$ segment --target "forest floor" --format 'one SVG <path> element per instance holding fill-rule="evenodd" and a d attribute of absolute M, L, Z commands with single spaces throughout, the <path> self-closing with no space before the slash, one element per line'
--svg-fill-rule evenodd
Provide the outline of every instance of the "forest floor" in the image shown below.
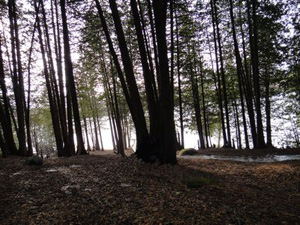
<path fill-rule="evenodd" d="M 146 224 L 300 224 L 300 161 L 294 161 L 270 163 L 247 163 L 226 161 L 180 158 L 177 166 L 150 164 L 141 162 L 134 157 L 122 158 L 111 151 L 103 151 L 95 155 L 79 156 L 67 158 L 47 158 L 42 166 L 33 166 L 25 165 L 25 159 L 20 157 L 10 157 L 6 159 L 0 159 L 0 224 Z M 230 154 L 222 150 L 210 150 L 214 154 Z M 190 181 L 198 181 L 200 185 L 196 188 L 192 188 Z M 293 153 L 300 154 L 300 148 Z"/>

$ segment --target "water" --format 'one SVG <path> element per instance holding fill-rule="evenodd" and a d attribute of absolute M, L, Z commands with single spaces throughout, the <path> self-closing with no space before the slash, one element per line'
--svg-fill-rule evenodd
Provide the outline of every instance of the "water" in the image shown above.
<path fill-rule="evenodd" d="M 206 159 L 222 160 L 227 161 L 250 162 L 248 163 L 264 163 L 279 162 L 296 160 L 300 160 L 300 155 L 268 155 L 263 157 L 243 156 L 232 156 L 212 155 L 195 155 L 193 156 L 181 156 L 179 157 L 186 158 Z"/>

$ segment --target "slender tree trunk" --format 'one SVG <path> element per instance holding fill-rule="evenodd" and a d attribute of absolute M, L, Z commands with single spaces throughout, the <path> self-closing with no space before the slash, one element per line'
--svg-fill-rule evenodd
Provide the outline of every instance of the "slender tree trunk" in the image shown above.
<path fill-rule="evenodd" d="M 203 119 L 205 135 L 206 146 L 204 147 L 209 148 L 209 144 L 208 137 L 209 137 L 208 132 L 208 121 L 206 111 L 205 97 L 204 88 L 204 81 L 203 77 L 204 75 L 203 73 L 202 62 L 199 63 L 201 63 L 200 68 L 200 75 L 201 89 L 202 103 Z"/>
<path fill-rule="evenodd" d="M 203 130 L 201 114 L 200 103 L 199 92 L 198 81 L 198 77 L 194 70 L 194 66 L 192 62 L 190 62 L 190 71 L 192 88 L 193 98 L 194 107 L 196 119 L 197 127 L 199 138 L 199 147 L 202 149 L 206 148 L 205 147 L 205 143 L 203 135 Z M 190 56 L 190 51 L 189 54 Z"/>
<path fill-rule="evenodd" d="M 86 150 L 85 150 L 83 141 L 81 123 L 79 112 L 77 96 L 75 85 L 75 81 L 73 73 L 73 68 L 71 58 L 70 48 L 69 41 L 69 33 L 68 29 L 66 13 L 65 6 L 65 0 L 61 0 L 60 2 L 62 18 L 64 43 L 65 63 L 65 73 L 68 78 L 69 78 L 69 83 L 66 85 L 69 85 L 71 94 L 72 106 L 74 117 L 75 126 L 77 142 L 77 154 L 87 154 Z"/>
<path fill-rule="evenodd" d="M 240 125 L 239 116 L 236 100 L 235 99 L 233 107 L 233 111 L 235 112 L 236 130 L 237 144 L 237 148 L 240 149 L 242 148 L 241 137 Z"/>
<path fill-rule="evenodd" d="M 141 108 L 141 104 L 140 99 L 135 80 L 132 70 L 132 64 L 130 59 L 123 32 L 115 2 L 110 0 L 112 10 L 114 11 L 114 17 L 116 29 L 119 33 L 118 38 L 119 36 L 119 45 L 122 46 L 122 52 L 124 62 L 125 60 L 124 66 L 126 65 L 125 73 L 127 82 L 128 84 L 128 88 L 127 86 L 124 75 L 121 69 L 116 52 L 115 51 L 113 45 L 103 13 L 103 12 L 98 0 L 95 0 L 97 9 L 106 38 L 109 48 L 110 53 L 113 59 L 122 87 L 123 92 L 131 114 L 136 129 L 137 139 L 137 152 L 139 152 L 141 148 L 140 147 L 143 139 L 148 137 L 148 133 L 145 120 L 143 113 L 143 109 Z"/>
<path fill-rule="evenodd" d="M 104 151 L 104 148 L 102 135 L 100 123 L 98 115 L 96 113 L 96 118 L 98 127 L 99 131 L 98 129 L 99 135 L 99 139 L 101 148 L 100 146 L 100 149 L 102 151 Z"/>
<path fill-rule="evenodd" d="M 156 74 L 158 87 L 158 89 L 160 85 L 159 76 L 159 72 L 160 74 L 159 67 L 158 57 L 157 46 L 155 32 L 153 17 L 152 9 L 150 0 L 147 0 L 148 12 L 150 25 L 151 31 L 152 41 L 154 53 L 154 59 L 156 71 Z"/>
<path fill-rule="evenodd" d="M 42 37 L 42 33 L 40 24 L 39 13 L 39 9 L 37 4 L 37 0 L 35 2 L 36 19 L 37 23 L 37 25 L 38 35 L 42 57 L 43 62 L 44 70 L 43 72 L 45 77 L 47 90 L 48 94 L 48 98 L 50 106 L 50 110 L 55 139 L 56 141 L 58 156 L 62 156 L 63 154 L 63 143 L 61 138 L 61 134 L 59 126 L 60 125 L 56 122 L 58 121 L 58 116 L 57 111 L 55 107 L 53 97 L 50 81 L 47 63 L 46 59 L 44 46 Z"/>
<path fill-rule="evenodd" d="M 222 91 L 220 75 L 219 69 L 218 50 L 217 39 L 216 35 L 215 16 L 213 2 L 213 0 L 210 1 L 211 7 L 212 20 L 213 26 L 214 44 L 215 51 L 216 65 L 217 75 L 218 93 L 218 99 L 220 111 L 221 121 L 223 137 L 224 146 L 227 146 L 228 144 L 226 132 L 224 115 L 223 108 L 223 104 Z"/>
<path fill-rule="evenodd" d="M 184 148 L 184 130 L 183 119 L 183 115 L 182 96 L 181 82 L 180 65 L 180 51 L 179 34 L 179 30 L 178 19 L 177 10 L 175 10 L 176 28 L 176 45 L 177 45 L 176 49 L 177 55 L 176 59 L 177 63 L 177 74 L 178 90 L 179 108 L 180 126 L 181 144 L 182 148 Z"/>
<path fill-rule="evenodd" d="M 55 48 L 56 62 L 57 70 L 59 91 L 60 99 L 60 103 L 61 109 L 59 113 L 60 113 L 61 127 L 64 141 L 66 147 L 68 144 L 68 135 L 67 126 L 66 109 L 65 100 L 64 85 L 63 78 L 62 63 L 61 42 L 60 36 L 59 21 L 58 9 L 57 0 L 54 0 L 55 10 L 56 20 L 55 22 L 53 16 L 54 12 L 53 5 L 51 0 L 51 4 L 52 22 L 54 40 Z M 55 28 L 55 24 L 56 22 L 56 30 Z"/>
<path fill-rule="evenodd" d="M 138 0 L 138 3 L 140 11 L 140 17 L 142 25 L 142 29 L 144 38 L 147 55 L 149 63 L 151 78 L 152 86 L 154 90 L 155 102 L 158 102 L 158 96 L 156 83 L 155 79 L 155 75 L 153 61 L 152 57 L 151 48 L 149 44 L 150 40 L 149 42 L 148 32 L 147 32 L 145 27 L 144 16 L 140 2 L 140 0 Z"/>
<path fill-rule="evenodd" d="M 241 80 L 241 82 L 245 95 L 246 102 L 247 108 L 250 124 L 252 139 L 253 144 L 254 148 L 256 147 L 257 143 L 257 138 L 256 127 L 254 111 L 253 106 L 253 96 L 252 85 L 250 76 L 249 71 L 249 67 L 247 62 L 248 62 L 247 58 L 245 41 L 243 28 L 241 24 L 240 30 L 241 29 L 242 40 L 243 52 L 244 60 L 244 64 L 245 78 L 244 76 Z M 241 11 L 240 13 L 240 19 L 241 17 Z"/>
<path fill-rule="evenodd" d="M 234 48 L 236 63 L 238 80 L 239 90 L 241 105 L 242 111 L 243 123 L 245 139 L 246 149 L 249 149 L 249 143 L 247 126 L 245 112 L 244 99 L 242 85 L 242 78 L 246 76 L 242 74 L 244 74 L 242 62 L 239 50 L 237 39 L 236 35 L 234 18 L 233 11 L 233 5 L 232 0 L 230 0 L 230 13 L 232 29 L 232 33 L 234 44 Z"/>
<path fill-rule="evenodd" d="M 83 119 L 84 123 L 84 127 L 86 135 L 87 145 L 87 151 L 91 151 L 91 149 L 89 139 L 88 131 L 86 118 L 84 114 L 82 114 Z"/>
<path fill-rule="evenodd" d="M 135 109 L 132 112 L 132 117 L 136 119 L 134 120 L 135 124 L 137 139 L 137 154 L 139 154 L 142 144 L 148 139 L 148 133 L 145 119 L 144 112 L 137 86 L 136 80 L 135 80 L 132 62 L 130 58 L 122 26 L 117 7 L 115 0 L 110 0 L 110 8 L 111 8 L 117 36 L 119 44 L 121 55 L 122 60 L 127 83 L 129 88 L 130 97 L 132 102 Z"/>
<path fill-rule="evenodd" d="M 9 12 L 10 27 L 11 39 L 11 46 L 13 65 L 13 86 L 15 97 L 18 123 L 17 134 L 19 142 L 19 149 L 18 153 L 22 155 L 26 155 L 26 146 L 25 123 L 25 117 L 24 112 L 25 106 L 23 74 L 22 70 L 22 66 L 20 48 L 17 18 L 16 13 L 16 6 L 14 0 L 8 0 Z"/>
<path fill-rule="evenodd" d="M 31 156 L 33 155 L 33 150 L 31 134 L 30 130 L 30 104 L 31 86 L 31 67 L 32 55 L 34 40 L 36 28 L 36 22 L 35 20 L 33 32 L 32 34 L 31 43 L 29 51 L 28 62 L 27 68 L 28 76 L 28 81 L 27 100 L 27 106 L 25 110 L 25 115 L 26 127 L 27 135 L 28 151 L 28 155 Z"/>
<path fill-rule="evenodd" d="M 267 145 L 268 147 L 272 147 L 272 142 L 271 117 L 271 109 L 270 92 L 270 71 L 268 70 L 266 71 L 265 80 L 265 103 L 266 121 L 266 129 L 267 141 Z"/>
<path fill-rule="evenodd" d="M 228 106 L 227 94 L 226 85 L 225 70 L 224 72 L 223 57 L 221 41 L 221 37 L 219 29 L 218 13 L 217 11 L 216 0 L 214 0 L 214 7 L 215 21 L 217 34 L 217 38 L 219 50 L 219 56 L 220 62 L 221 68 L 220 66 L 221 72 L 222 84 L 223 88 L 224 104 L 226 120 L 227 134 L 228 139 L 227 140 L 227 146 L 225 146 L 231 148 L 231 141 L 230 126 L 230 122 Z"/>
<path fill-rule="evenodd" d="M 6 144 L 2 135 L 1 128 L 0 130 L 0 148 L 2 152 L 2 157 L 5 158 L 8 156 L 8 149 Z M 0 103 L 0 108 L 2 107 Z M 0 109 L 0 110 L 4 110 L 2 109 Z"/>
<path fill-rule="evenodd" d="M 250 6 L 251 8 L 250 0 L 247 0 L 248 15 L 249 23 L 249 30 L 250 44 L 251 58 L 252 66 L 253 78 L 255 97 L 256 123 L 257 121 L 257 148 L 264 148 L 265 146 L 264 136 L 263 131 L 262 117 L 261 110 L 261 102 L 260 98 L 261 98 L 260 86 L 259 69 L 258 48 L 257 43 L 258 45 L 257 29 L 256 14 L 257 0 L 252 0 L 252 18 L 250 11 L 251 11 Z"/>
<path fill-rule="evenodd" d="M 119 153 L 123 156 L 125 156 L 124 147 L 123 132 L 121 124 L 121 120 L 119 108 L 118 100 L 117 96 L 116 83 L 115 75 L 113 70 L 112 69 L 113 87 L 113 94 L 115 105 L 115 110 L 116 116 L 115 120 L 117 128 L 118 136 L 118 140 L 117 144 L 118 148 L 118 153 Z M 112 63 L 111 64 L 112 66 Z"/>
<path fill-rule="evenodd" d="M 138 39 L 139 49 L 140 54 L 142 63 L 143 73 L 146 91 L 146 93 L 148 108 L 150 119 L 150 135 L 157 130 L 157 119 L 158 115 L 157 108 L 157 104 L 155 100 L 155 94 L 154 96 L 155 91 L 155 87 L 153 87 L 153 85 L 151 77 L 151 73 L 147 59 L 147 55 L 144 40 L 138 12 L 136 0 L 131 0 L 131 6 L 134 20 L 137 38 Z"/>

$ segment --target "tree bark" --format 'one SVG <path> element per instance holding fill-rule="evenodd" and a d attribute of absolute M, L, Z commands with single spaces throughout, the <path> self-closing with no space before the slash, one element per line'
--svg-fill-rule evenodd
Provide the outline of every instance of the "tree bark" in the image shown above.
<path fill-rule="evenodd" d="M 223 100 L 221 92 L 222 92 L 222 89 L 220 75 L 219 67 L 218 52 L 217 38 L 216 34 L 215 17 L 214 9 L 213 0 L 210 1 L 211 7 L 211 11 L 213 28 L 214 44 L 215 55 L 216 61 L 217 79 L 216 78 L 217 84 L 218 94 L 218 98 L 220 113 L 222 129 L 223 138 L 224 146 L 226 146 L 228 142 L 227 140 L 227 136 L 226 132 L 224 115 L 223 108 Z"/>
<path fill-rule="evenodd" d="M 145 83 L 146 93 L 148 108 L 150 119 L 150 135 L 157 130 L 157 102 L 155 101 L 155 97 L 154 93 L 155 87 L 153 87 L 153 85 L 151 77 L 151 73 L 147 59 L 147 55 L 143 36 L 142 29 L 140 24 L 140 20 L 138 12 L 136 0 L 131 0 L 131 6 L 134 20 L 136 33 L 138 41 L 139 46 L 139 50 L 142 63 L 144 81 Z"/>
<path fill-rule="evenodd" d="M 13 86 L 15 97 L 18 123 L 17 134 L 19 142 L 19 148 L 18 153 L 25 156 L 27 151 L 26 148 L 25 120 L 25 108 L 24 87 L 22 67 L 20 48 L 19 38 L 18 25 L 16 13 L 16 6 L 14 0 L 8 0 L 9 12 L 10 27 L 11 41 L 11 46 L 13 65 Z"/>
<path fill-rule="evenodd" d="M 227 145 L 224 146 L 227 147 L 231 148 L 231 141 L 230 126 L 230 122 L 228 106 L 227 93 L 226 85 L 225 70 L 224 72 L 223 57 L 221 41 L 221 37 L 219 29 L 218 13 L 217 11 L 216 0 L 214 0 L 214 12 L 215 20 L 217 35 L 217 39 L 219 50 L 220 67 L 221 71 L 221 77 L 223 89 L 224 102 L 225 114 L 226 119 L 227 137 Z"/>
<path fill-rule="evenodd" d="M 42 32 L 40 24 L 39 13 L 39 7 L 37 4 L 37 0 L 35 0 L 35 5 L 36 17 L 37 25 L 38 35 L 40 46 L 42 57 L 43 62 L 44 70 L 43 72 L 45 77 L 49 103 L 50 105 L 50 110 L 55 139 L 56 141 L 58 156 L 62 156 L 63 154 L 63 144 L 60 130 L 58 122 L 57 124 L 58 118 L 58 113 L 56 108 L 54 104 L 54 101 L 50 81 L 48 69 L 45 53 L 45 51 L 42 36 Z"/>
<path fill-rule="evenodd" d="M 62 18 L 63 32 L 64 45 L 65 63 L 65 73 L 68 78 L 69 78 L 69 83 L 66 85 L 69 85 L 71 96 L 73 113 L 74 117 L 75 126 L 77 142 L 77 154 L 87 154 L 86 149 L 85 151 L 84 144 L 82 134 L 81 122 L 79 112 L 77 96 L 75 85 L 75 81 L 73 73 L 73 68 L 71 58 L 70 48 L 69 41 L 69 34 L 67 20 L 65 6 L 65 0 L 61 0 L 60 2 Z"/>
<path fill-rule="evenodd" d="M 237 72 L 239 89 L 240 98 L 242 111 L 243 123 L 245 140 L 246 148 L 249 149 L 249 143 L 247 126 L 246 122 L 245 111 L 244 98 L 242 84 L 242 78 L 245 77 L 241 58 L 238 45 L 236 34 L 234 18 L 233 11 L 233 4 L 232 0 L 230 0 L 230 13 L 232 29 L 232 35 L 234 43 L 234 48 L 236 63 Z"/>
<path fill-rule="evenodd" d="M 155 23 L 157 44 L 158 48 L 159 70 L 159 76 L 160 84 L 159 88 L 160 108 L 160 120 L 159 122 L 160 128 L 158 139 L 160 153 L 159 156 L 161 163 L 175 164 L 177 163 L 176 156 L 176 136 L 173 113 L 174 108 L 172 99 L 171 86 L 171 82 L 169 74 L 169 69 L 167 51 L 166 34 L 167 0 L 153 0 L 153 4 Z"/>
<path fill-rule="evenodd" d="M 195 59 L 191 59 L 190 66 L 189 64 L 190 70 L 191 82 L 192 86 L 193 100 L 195 113 L 196 119 L 197 128 L 199 137 L 199 146 L 202 150 L 203 149 L 205 148 L 205 144 L 203 134 L 203 128 L 201 114 L 200 104 L 199 91 L 198 82 L 198 78 L 197 74 L 195 74 L 193 62 L 194 61 L 191 61 Z M 190 56 L 190 52 L 189 50 L 189 54 Z M 194 56 L 192 57 L 194 58 Z"/>
<path fill-rule="evenodd" d="M 272 137 L 271 120 L 271 109 L 270 92 L 270 72 L 271 71 L 267 70 L 265 76 L 265 103 L 266 121 L 266 129 L 267 141 L 267 145 L 268 147 L 272 147 Z"/>
<path fill-rule="evenodd" d="M 183 115 L 182 96 L 181 82 L 180 63 L 180 51 L 179 34 L 179 30 L 178 19 L 177 10 L 175 10 L 176 29 L 176 46 L 177 44 L 176 51 L 177 55 L 176 59 L 177 63 L 177 73 L 178 91 L 179 106 L 180 130 L 180 134 L 181 136 L 180 141 L 181 139 L 180 143 L 183 149 L 184 147 L 184 130 L 183 119 Z"/>
<path fill-rule="evenodd" d="M 4 66 L 3 62 L 2 53 L 2 43 L 1 34 L 0 37 L 0 86 L 2 93 L 3 107 L 4 107 L 3 111 L 3 115 L 1 115 L 1 123 L 3 131 L 4 138 L 9 151 L 8 150 L 8 154 L 16 154 L 17 152 L 17 148 L 14 139 L 13 134 L 12 125 L 9 108 L 10 108 L 9 100 L 7 94 L 7 88 L 5 82 Z"/>
<path fill-rule="evenodd" d="M 252 0 L 252 9 L 250 8 L 251 7 L 250 0 L 247 0 L 248 15 L 249 23 L 249 30 L 250 46 L 251 56 L 253 81 L 254 85 L 255 103 L 256 116 L 257 128 L 257 148 L 264 148 L 265 146 L 264 136 L 263 131 L 262 117 L 261 110 L 261 99 L 260 82 L 259 73 L 258 44 L 256 14 L 257 0 Z M 252 15 L 252 17 L 250 12 L 252 10 Z"/>

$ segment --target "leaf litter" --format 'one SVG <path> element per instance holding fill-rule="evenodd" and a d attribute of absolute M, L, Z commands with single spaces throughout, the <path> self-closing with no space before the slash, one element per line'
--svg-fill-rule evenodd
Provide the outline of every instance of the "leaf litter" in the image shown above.
<path fill-rule="evenodd" d="M 144 163 L 132 156 L 128 158 L 122 158 L 113 154 L 94 155 L 47 159 L 42 166 L 28 166 L 24 164 L 24 158 L 16 157 L 11 157 L 7 159 L 0 159 L 0 224 L 276 224 L 280 223 L 291 224 L 300 223 L 300 165 L 299 161 L 262 164 L 256 163 L 247 163 L 197 159 L 180 159 L 177 166 L 150 164 Z M 195 188 L 190 188 L 187 184 L 187 180 L 198 181 L 202 182 Z"/>

